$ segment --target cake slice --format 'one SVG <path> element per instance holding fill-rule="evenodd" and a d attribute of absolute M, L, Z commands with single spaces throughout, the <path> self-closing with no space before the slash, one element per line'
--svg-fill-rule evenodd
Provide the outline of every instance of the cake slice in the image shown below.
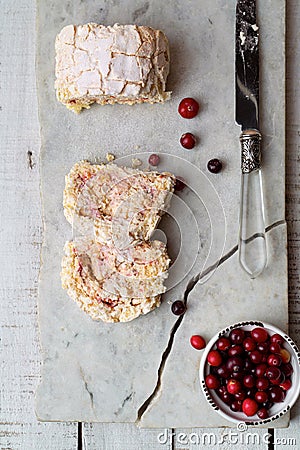
<path fill-rule="evenodd" d="M 174 189 L 175 176 L 167 172 L 160 173 L 153 171 L 145 171 L 119 166 L 115 164 L 101 165 L 93 165 L 86 161 L 83 161 L 74 165 L 67 177 L 64 193 L 64 211 L 66 219 L 72 224 L 75 231 L 85 235 L 94 236 L 98 242 L 124 249 L 134 242 L 148 240 L 155 229 L 162 215 L 168 207 L 172 193 Z"/>
<path fill-rule="evenodd" d="M 160 305 L 160 298 L 165 289 L 163 282 L 167 277 L 167 270 L 170 262 L 164 243 L 157 241 L 143 242 L 129 248 L 125 251 L 120 251 L 114 247 L 103 245 L 85 237 L 65 243 L 65 255 L 63 259 L 61 276 L 63 288 L 67 290 L 70 297 L 75 300 L 77 304 L 95 320 L 101 320 L 105 322 L 124 322 L 132 320 L 142 314 L 147 313 Z"/>
<path fill-rule="evenodd" d="M 69 25 L 63 28 L 57 36 L 55 45 L 56 53 L 56 77 L 55 86 L 58 100 L 75 112 L 79 112 L 83 108 L 88 108 L 94 102 L 101 104 L 125 103 L 126 104 L 163 102 L 170 98 L 170 92 L 166 92 L 166 82 L 169 71 L 169 48 L 167 38 L 163 32 L 146 26 L 124 25 L 105 26 L 92 23 L 82 25 Z"/>

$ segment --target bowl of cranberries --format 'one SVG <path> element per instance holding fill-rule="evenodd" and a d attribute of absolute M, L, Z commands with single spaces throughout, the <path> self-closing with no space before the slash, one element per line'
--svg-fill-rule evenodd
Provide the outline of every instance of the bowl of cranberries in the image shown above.
<path fill-rule="evenodd" d="M 201 360 L 200 369 L 200 383 L 205 396 L 212 407 L 227 420 L 238 423 L 243 422 L 253 425 L 258 425 L 271 422 L 289 411 L 298 398 L 300 390 L 300 354 L 294 342 L 283 331 L 272 325 L 258 321 L 249 321 L 232 325 L 223 330 L 213 337 L 207 345 Z"/>

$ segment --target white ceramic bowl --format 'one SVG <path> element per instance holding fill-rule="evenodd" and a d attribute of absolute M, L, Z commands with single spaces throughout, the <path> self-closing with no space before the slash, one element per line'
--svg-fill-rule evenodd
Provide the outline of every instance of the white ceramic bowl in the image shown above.
<path fill-rule="evenodd" d="M 257 425 L 270 423 L 287 413 L 297 400 L 300 392 L 300 354 L 296 345 L 288 335 L 273 325 L 264 322 L 252 320 L 254 321 L 241 322 L 231 325 L 216 334 L 208 343 L 203 353 L 200 365 L 200 382 L 202 390 L 208 402 L 214 410 L 226 419 L 232 422 L 237 423 L 245 422 L 248 425 Z M 262 420 L 257 415 L 250 417 L 246 416 L 243 412 L 233 412 L 218 396 L 215 391 L 206 387 L 205 378 L 209 373 L 210 367 L 206 361 L 209 351 L 215 348 L 215 343 L 220 337 L 228 336 L 231 330 L 235 328 L 240 328 L 249 331 L 257 327 L 264 327 L 268 332 L 270 336 L 277 333 L 281 335 L 285 341 L 283 347 L 291 353 L 291 358 L 290 362 L 293 368 L 293 373 L 291 377 L 292 387 L 286 392 L 286 396 L 284 402 L 274 404 L 269 411 L 269 418 Z"/>

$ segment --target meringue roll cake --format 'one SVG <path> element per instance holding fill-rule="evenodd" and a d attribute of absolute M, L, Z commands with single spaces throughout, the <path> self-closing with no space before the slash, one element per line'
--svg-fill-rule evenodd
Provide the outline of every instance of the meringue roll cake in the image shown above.
<path fill-rule="evenodd" d="M 163 32 L 146 26 L 124 25 L 105 26 L 93 23 L 82 25 L 69 25 L 63 28 L 56 38 L 56 77 L 55 86 L 58 100 L 75 112 L 80 112 L 82 108 L 88 108 L 92 103 L 107 104 L 122 103 L 126 104 L 163 102 L 170 98 L 170 92 L 166 92 L 166 82 L 169 71 L 169 51 L 168 40 Z"/>

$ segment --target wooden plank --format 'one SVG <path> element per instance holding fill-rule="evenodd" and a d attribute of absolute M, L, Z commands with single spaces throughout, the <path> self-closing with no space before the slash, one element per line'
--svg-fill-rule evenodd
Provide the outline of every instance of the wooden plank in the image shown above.
<path fill-rule="evenodd" d="M 83 442 L 83 449 L 90 450 L 122 450 L 167 450 L 172 448 L 172 430 L 154 429 L 140 429 L 133 424 L 106 424 L 94 423 L 92 424 L 84 423 L 82 432 Z"/>
<path fill-rule="evenodd" d="M 36 298 L 39 264 L 39 256 L 42 232 L 39 193 L 39 174 L 38 159 L 40 146 L 35 83 L 35 2 L 31 0 L 0 0 L 1 19 L 0 34 L 1 81 L 0 96 L 1 133 L 0 201 L 1 217 L 0 237 L 1 241 L 0 266 L 0 368 L 0 448 L 17 450 L 38 449 L 62 449 L 66 450 L 77 449 L 77 424 L 37 423 L 34 412 L 34 393 L 40 377 L 40 352 L 38 335 Z"/>
<path fill-rule="evenodd" d="M 300 16 L 300 4 L 298 0 L 290 0 L 287 4 L 287 43 L 286 47 L 287 61 L 287 162 L 286 197 L 288 232 L 289 266 L 289 333 L 299 347 L 300 345 L 300 257 L 299 251 L 300 245 L 300 195 L 299 172 L 300 136 L 300 85 L 299 81 L 300 61 L 300 34 L 299 30 Z M 290 450 L 300 447 L 300 400 L 299 398 L 291 413 L 291 421 L 288 429 L 275 430 L 274 437 L 274 442 L 275 448 L 282 448 Z"/>

